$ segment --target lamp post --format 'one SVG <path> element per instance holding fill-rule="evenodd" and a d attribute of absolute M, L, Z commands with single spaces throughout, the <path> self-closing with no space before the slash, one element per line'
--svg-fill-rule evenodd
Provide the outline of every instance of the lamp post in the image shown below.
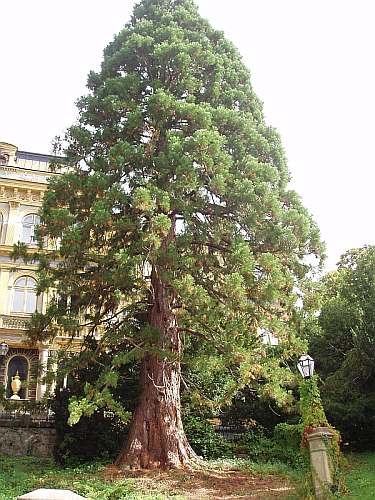
<path fill-rule="evenodd" d="M 304 353 L 298 360 L 297 367 L 304 380 L 304 390 L 308 387 L 311 391 L 310 395 L 305 402 L 305 411 L 309 415 L 305 415 L 302 407 L 302 421 L 305 425 L 307 429 L 311 429 L 306 438 L 309 448 L 311 465 L 316 498 L 320 500 L 326 499 L 333 482 L 331 473 L 332 467 L 331 458 L 327 452 L 327 445 L 332 438 L 332 434 L 327 426 L 323 426 L 326 421 L 324 410 L 320 398 L 319 390 L 315 378 L 313 378 L 314 370 L 314 359 L 310 356 Z"/>
<path fill-rule="evenodd" d="M 8 344 L 4 341 L 3 340 L 0 344 L 0 367 L 6 355 L 8 354 L 9 348 Z"/>
<path fill-rule="evenodd" d="M 308 379 L 312 377 L 314 372 L 314 359 L 310 356 L 306 354 L 300 357 L 298 363 L 297 362 L 297 367 L 300 373 L 304 379 Z"/>
<path fill-rule="evenodd" d="M 9 348 L 8 344 L 3 340 L 0 344 L 0 369 L 2 368 L 4 360 L 7 354 L 8 354 Z M 4 378 L 4 387 L 6 387 L 5 375 Z"/>

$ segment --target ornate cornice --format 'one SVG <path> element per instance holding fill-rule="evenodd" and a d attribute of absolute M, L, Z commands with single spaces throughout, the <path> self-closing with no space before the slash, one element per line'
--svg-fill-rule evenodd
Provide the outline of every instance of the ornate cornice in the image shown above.
<path fill-rule="evenodd" d="M 15 271 L 19 270 L 26 271 L 35 271 L 39 268 L 37 264 L 32 264 L 21 261 L 16 262 L 11 258 L 11 254 L 14 250 L 13 246 L 7 245 L 0 245 L 0 256 L 8 260 L 0 260 L 0 270 L 7 271 Z M 31 254 L 35 252 L 36 248 L 28 249 L 28 254 Z"/>
<path fill-rule="evenodd" d="M 43 198 L 44 190 L 38 189 L 32 189 L 29 187 L 19 188 L 19 187 L 4 185 L 0 185 L 0 201 L 3 201 L 11 203 L 19 203 L 32 202 L 32 204 L 40 205 Z"/>
<path fill-rule="evenodd" d="M 30 170 L 25 169 L 13 166 L 1 165 L 0 163 L 0 179 L 13 180 L 25 182 L 29 182 L 43 184 L 47 184 L 50 177 L 54 175 L 53 173 L 44 171 Z"/>

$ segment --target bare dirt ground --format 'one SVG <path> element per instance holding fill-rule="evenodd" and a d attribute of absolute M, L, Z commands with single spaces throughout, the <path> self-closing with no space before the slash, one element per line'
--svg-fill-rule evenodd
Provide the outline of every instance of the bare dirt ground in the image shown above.
<path fill-rule="evenodd" d="M 135 481 L 137 490 L 157 494 L 163 494 L 171 498 L 175 495 L 191 500 L 233 500 L 287 498 L 293 491 L 293 487 L 287 478 L 273 475 L 256 475 L 246 470 L 223 469 L 188 471 L 139 471 L 123 470 L 110 465 L 105 472 L 105 479 L 114 481 L 125 478 L 131 478 Z"/>

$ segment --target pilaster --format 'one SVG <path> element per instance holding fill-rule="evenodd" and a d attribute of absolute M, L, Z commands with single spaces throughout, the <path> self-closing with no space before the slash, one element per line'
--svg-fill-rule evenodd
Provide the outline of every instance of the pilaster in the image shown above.
<path fill-rule="evenodd" d="M 47 373 L 48 354 L 49 348 L 44 346 L 39 349 L 39 372 L 37 386 L 36 400 L 41 400 L 45 395 L 47 387 L 46 380 L 45 380 Z"/>
<path fill-rule="evenodd" d="M 21 226 L 19 207 L 20 207 L 20 203 L 12 201 L 9 201 L 9 210 L 7 231 L 5 241 L 5 245 L 13 245 L 20 237 L 20 229 L 21 231 L 20 224 Z"/>

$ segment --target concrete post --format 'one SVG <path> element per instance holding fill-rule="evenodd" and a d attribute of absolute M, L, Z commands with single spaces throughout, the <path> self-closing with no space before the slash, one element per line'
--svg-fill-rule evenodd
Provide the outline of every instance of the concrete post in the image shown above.
<path fill-rule="evenodd" d="M 327 443 L 329 443 L 333 435 L 327 427 L 317 427 L 312 433 L 308 434 L 307 439 L 309 445 L 310 457 L 313 479 L 316 494 L 316 498 L 324 500 L 328 497 L 330 487 L 333 483 L 332 478 L 332 460 L 327 449 Z"/>
<path fill-rule="evenodd" d="M 46 391 L 47 385 L 44 379 L 47 373 L 48 352 L 48 348 L 44 347 L 39 350 L 39 354 L 40 372 L 39 372 L 37 388 L 36 400 L 41 400 L 44 396 Z"/>

